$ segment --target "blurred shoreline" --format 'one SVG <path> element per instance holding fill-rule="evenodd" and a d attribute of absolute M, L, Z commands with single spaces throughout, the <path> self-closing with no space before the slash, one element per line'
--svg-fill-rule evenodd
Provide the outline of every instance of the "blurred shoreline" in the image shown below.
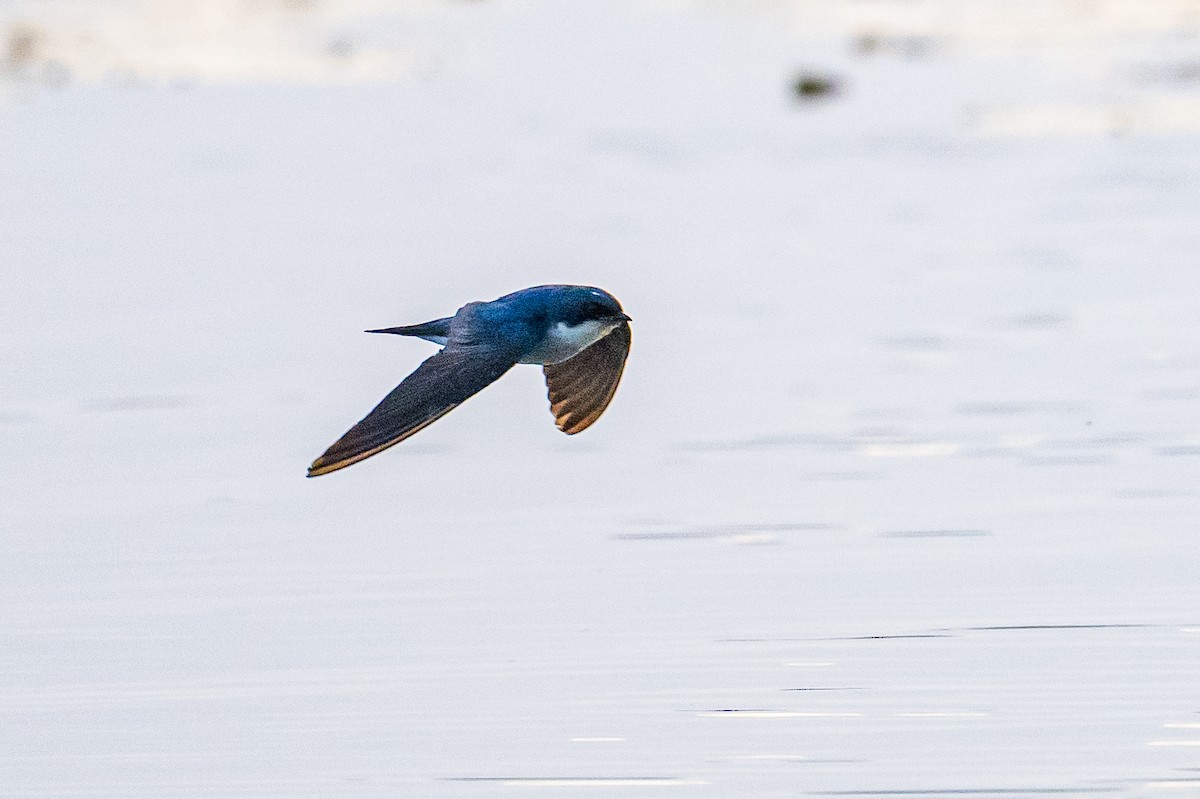
<path fill-rule="evenodd" d="M 984 136 L 1126 135 L 1200 132 L 1200 8 L 1189 0 L 1051 0 L 1047 2 L 902 0 L 849 3 L 832 0 L 731 2 L 690 2 L 650 2 L 632 13 L 695 13 L 742 18 L 781 27 L 795 37 L 797 65 L 818 66 L 854 80 L 856 61 L 888 59 L 904 62 L 937 61 L 980 65 L 1017 59 L 1039 65 L 1026 76 L 984 92 L 962 111 L 963 125 Z M 460 22 L 473 15 L 513 13 L 529 4 L 470 0 L 339 0 L 14 0 L 0 9 L 0 83 L 11 97 L 16 89 L 61 87 L 69 84 L 168 85 L 275 82 L 320 85 L 390 82 L 460 68 L 464 52 L 447 51 L 445 38 L 430 34 L 430 27 Z"/>

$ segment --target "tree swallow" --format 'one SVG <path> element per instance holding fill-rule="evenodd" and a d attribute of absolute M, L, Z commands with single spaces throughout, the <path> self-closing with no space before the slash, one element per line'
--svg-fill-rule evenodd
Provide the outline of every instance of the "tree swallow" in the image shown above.
<path fill-rule="evenodd" d="M 591 426 L 606 409 L 618 386 L 631 344 L 630 318 L 611 294 L 592 286 L 548 285 L 523 289 L 490 302 L 471 302 L 451 316 L 420 324 L 366 331 L 418 337 L 440 345 L 444 348 L 421 364 L 368 414 L 325 451 L 308 469 L 308 478 L 322 475 L 345 467 L 383 451 L 426 427 L 496 380 L 518 363 L 542 365 L 552 412 L 559 430 L 571 436 Z"/>

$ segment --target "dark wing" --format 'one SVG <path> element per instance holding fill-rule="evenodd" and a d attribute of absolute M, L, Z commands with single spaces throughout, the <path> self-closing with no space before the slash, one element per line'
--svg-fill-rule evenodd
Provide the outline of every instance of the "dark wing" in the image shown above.
<path fill-rule="evenodd" d="M 558 428 L 568 435 L 573 435 L 587 428 L 598 419 L 612 399 L 620 381 L 631 344 L 631 331 L 628 323 L 622 323 L 607 335 L 571 358 L 558 364 L 543 366 L 551 406 Z"/>
<path fill-rule="evenodd" d="M 346 467 L 396 444 L 426 427 L 499 378 L 515 364 L 520 355 L 519 351 L 476 341 L 452 334 L 451 340 L 443 350 L 426 360 L 368 414 L 331 446 L 309 467 L 308 476 L 315 477 Z"/>

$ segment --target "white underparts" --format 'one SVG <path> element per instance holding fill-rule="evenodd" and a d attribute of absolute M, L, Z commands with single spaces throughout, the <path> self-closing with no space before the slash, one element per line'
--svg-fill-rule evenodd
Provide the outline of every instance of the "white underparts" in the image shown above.
<path fill-rule="evenodd" d="M 520 361 L 524 363 L 555 364 L 568 359 L 607 335 L 619 322 L 591 320 L 573 326 L 560 322 L 551 327 L 541 345 Z"/>

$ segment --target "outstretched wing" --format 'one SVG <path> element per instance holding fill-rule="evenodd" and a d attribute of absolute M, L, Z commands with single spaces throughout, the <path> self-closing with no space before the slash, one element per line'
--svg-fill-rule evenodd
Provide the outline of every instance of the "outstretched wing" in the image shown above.
<path fill-rule="evenodd" d="M 521 356 L 519 350 L 477 340 L 468 335 L 458 335 L 453 330 L 449 342 L 443 350 L 426 360 L 370 412 L 324 452 L 308 469 L 308 477 L 319 476 L 351 465 L 396 444 L 431 424 L 507 372 Z"/>
<path fill-rule="evenodd" d="M 611 401 L 618 387 L 631 344 L 631 331 L 628 323 L 622 323 L 601 339 L 569 359 L 557 364 L 547 365 L 543 368 L 551 406 L 558 428 L 568 435 L 573 435 L 587 428 L 597 420 Z"/>

